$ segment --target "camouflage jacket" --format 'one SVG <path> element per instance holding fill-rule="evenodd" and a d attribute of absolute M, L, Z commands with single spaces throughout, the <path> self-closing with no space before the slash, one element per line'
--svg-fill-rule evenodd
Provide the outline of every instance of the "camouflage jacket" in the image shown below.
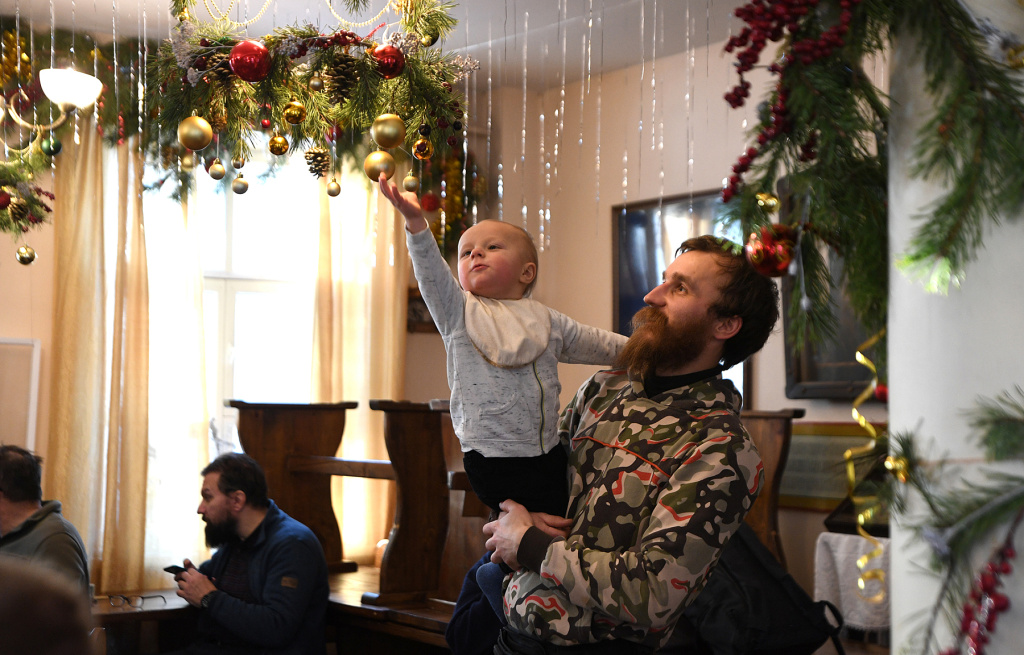
<path fill-rule="evenodd" d="M 679 615 L 703 587 L 707 573 L 717 561 L 723 546 L 741 523 L 763 483 L 762 461 L 738 417 L 740 397 L 731 382 L 716 376 L 648 398 L 641 383 L 619 372 L 600 372 L 584 384 L 564 412 L 559 426 L 561 442 L 571 448 L 569 517 L 575 520 L 568 539 L 552 539 L 535 559 L 524 553 L 527 538 L 519 548 L 520 569 L 507 584 L 505 595 L 506 611 L 511 629 L 560 645 L 591 643 L 608 639 L 625 639 L 656 648 L 667 639 Z"/>

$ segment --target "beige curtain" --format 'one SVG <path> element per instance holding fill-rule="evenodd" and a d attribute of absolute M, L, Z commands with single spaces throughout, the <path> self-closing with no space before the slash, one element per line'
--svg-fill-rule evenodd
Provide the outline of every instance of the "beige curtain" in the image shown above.
<path fill-rule="evenodd" d="M 404 239 L 404 219 L 384 200 L 378 203 L 378 192 L 361 172 L 353 172 L 347 165 L 339 181 L 343 193 L 330 200 L 324 192 L 321 207 L 320 248 L 314 338 L 313 393 L 315 402 L 358 401 L 358 409 L 349 413 L 339 456 L 351 458 L 387 459 L 381 413 L 368 409 L 370 399 L 401 399 L 404 387 L 405 334 L 409 262 Z M 377 542 L 387 536 L 391 523 L 390 482 L 335 477 L 333 487 L 333 503 L 341 528 L 345 558 L 365 563 L 372 562 Z"/>
<path fill-rule="evenodd" d="M 140 588 L 143 582 L 148 434 L 148 292 L 141 201 L 143 162 L 130 141 L 119 148 L 116 245 L 112 270 L 105 265 L 103 158 L 102 139 L 90 125 L 81 131 L 81 144 L 71 144 L 59 160 L 55 177 L 55 293 L 49 458 L 45 471 L 48 494 L 67 503 L 66 516 L 80 528 L 90 554 L 92 577 L 99 590 Z M 113 311 L 110 323 L 104 319 L 108 302 Z M 113 283 L 108 292 L 108 275 L 113 272 Z"/>

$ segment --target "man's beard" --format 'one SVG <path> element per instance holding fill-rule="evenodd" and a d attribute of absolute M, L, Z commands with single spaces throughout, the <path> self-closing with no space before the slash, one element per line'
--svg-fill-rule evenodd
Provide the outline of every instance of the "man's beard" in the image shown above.
<path fill-rule="evenodd" d="M 230 543 L 240 541 L 237 530 L 238 522 L 236 517 L 230 516 L 220 522 L 207 522 L 205 529 L 206 544 L 210 547 L 215 549 Z"/>
<path fill-rule="evenodd" d="M 691 319 L 682 325 L 671 327 L 664 313 L 655 307 L 647 306 L 636 313 L 631 321 L 633 333 L 616 360 L 615 367 L 626 369 L 632 378 L 642 380 L 655 373 L 656 368 L 663 370 L 675 370 L 695 360 L 703 351 L 711 338 L 712 320 L 710 315 Z"/>

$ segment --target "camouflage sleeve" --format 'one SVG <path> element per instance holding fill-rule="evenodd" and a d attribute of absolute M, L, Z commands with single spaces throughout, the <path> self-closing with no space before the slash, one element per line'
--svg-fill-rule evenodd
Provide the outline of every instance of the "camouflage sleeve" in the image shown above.
<path fill-rule="evenodd" d="M 602 448 L 599 457 L 624 460 L 608 463 L 611 468 L 622 468 L 622 474 L 608 484 L 623 487 L 582 508 L 569 540 L 557 540 L 549 546 L 539 576 L 562 589 L 571 606 L 565 608 L 570 614 L 584 607 L 595 612 L 595 622 L 603 614 L 614 621 L 656 631 L 670 627 L 703 586 L 706 575 L 719 556 L 722 547 L 738 527 L 758 491 L 761 478 L 760 459 L 745 434 L 713 431 L 687 450 L 665 484 L 651 485 L 647 483 L 666 473 L 662 468 L 642 459 L 624 450 Z M 563 617 L 572 625 L 573 617 Z M 628 501 L 633 507 L 622 507 Z"/>

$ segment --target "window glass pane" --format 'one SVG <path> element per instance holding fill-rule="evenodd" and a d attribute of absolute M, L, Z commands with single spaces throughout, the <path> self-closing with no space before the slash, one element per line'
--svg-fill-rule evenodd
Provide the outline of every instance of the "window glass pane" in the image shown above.
<path fill-rule="evenodd" d="M 223 186 L 221 181 L 213 180 L 199 168 L 195 174 L 197 191 L 195 196 L 197 204 L 195 214 L 200 230 L 200 256 L 203 270 L 209 272 L 220 272 L 228 270 L 227 253 L 227 214 L 226 210 L 227 196 L 231 191 Z M 227 177 L 231 176 L 231 165 L 227 162 L 226 167 L 229 171 Z"/>
<path fill-rule="evenodd" d="M 254 402 L 289 403 L 309 403 L 311 391 L 311 368 L 313 300 L 311 291 L 296 293 L 293 286 L 283 293 L 263 292 L 239 292 L 234 297 L 234 380 L 231 398 Z"/>
<path fill-rule="evenodd" d="M 273 176 L 261 178 L 259 162 L 252 162 L 252 177 L 245 175 L 250 185 L 246 194 L 232 196 L 231 253 L 231 271 L 234 275 L 257 279 L 282 280 L 308 280 L 316 275 L 319 222 L 319 207 L 321 190 L 316 178 L 302 165 L 300 159 L 294 158 L 288 165 L 280 167 Z M 246 163 L 245 172 L 249 173 L 250 163 Z"/>

